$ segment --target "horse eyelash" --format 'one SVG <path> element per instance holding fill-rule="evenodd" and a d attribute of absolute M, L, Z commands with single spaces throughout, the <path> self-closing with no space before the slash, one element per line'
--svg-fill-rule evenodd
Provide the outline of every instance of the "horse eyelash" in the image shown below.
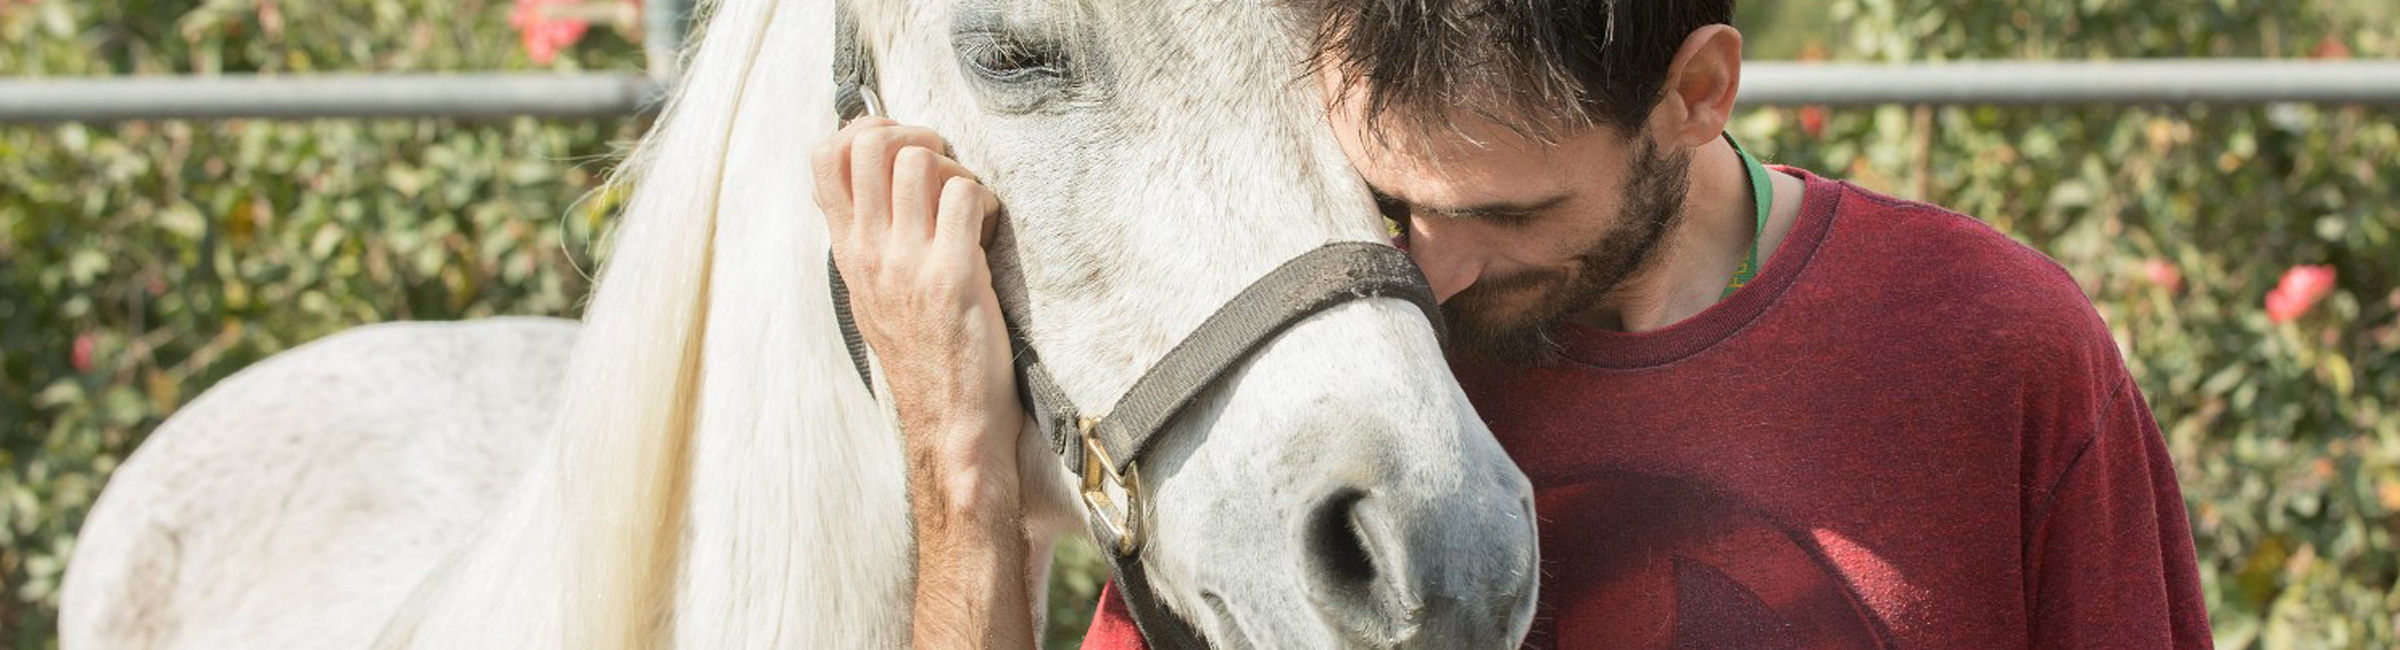
<path fill-rule="evenodd" d="M 1060 71 L 1062 57 L 1059 53 L 1004 37 L 973 39 L 963 48 L 966 61 L 980 72 L 995 79 L 1012 80 L 1031 74 Z"/>

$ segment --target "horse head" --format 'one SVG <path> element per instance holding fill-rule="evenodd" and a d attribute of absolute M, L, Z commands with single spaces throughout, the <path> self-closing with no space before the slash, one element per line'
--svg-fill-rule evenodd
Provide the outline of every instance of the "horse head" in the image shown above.
<path fill-rule="evenodd" d="M 1212 334 L 1200 326 L 1260 277 L 1328 242 L 1382 242 L 1385 230 L 1370 198 L 1335 143 L 1316 87 L 1302 69 L 1309 27 L 1273 2 L 1036 0 L 841 0 L 854 65 L 872 66 L 872 89 L 895 119 L 934 127 L 1002 199 L 1006 214 L 990 256 L 1005 312 L 1069 400 L 1089 414 L 1116 403 L 1171 351 Z M 1240 359 L 1163 430 L 1137 469 L 1144 503 L 1124 522 L 1095 522 L 1103 549 L 1116 551 L 1118 525 L 1142 536 L 1138 551 L 1118 558 L 1163 609 L 1222 646 L 1512 647 L 1530 621 L 1536 571 L 1528 484 L 1495 442 L 1451 377 L 1429 316 L 1407 301 L 1384 298 L 1347 302 L 1299 319 Z M 1028 460 L 1031 485 L 1094 484 L 1055 460 Z M 1077 505 L 1089 518 L 1129 516 Z"/>

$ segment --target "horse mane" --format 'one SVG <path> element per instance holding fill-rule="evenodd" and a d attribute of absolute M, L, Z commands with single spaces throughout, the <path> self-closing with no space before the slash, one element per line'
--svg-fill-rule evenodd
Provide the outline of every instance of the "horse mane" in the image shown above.
<path fill-rule="evenodd" d="M 377 648 L 527 647 L 632 650 L 662 647 L 893 647 L 906 643 L 913 586 L 912 540 L 902 454 L 888 414 L 857 381 L 834 319 L 826 269 L 826 234 L 810 188 L 806 150 L 832 132 L 832 0 L 718 0 L 703 7 L 707 26 L 661 119 L 607 184 L 634 188 L 568 367 L 556 419 L 533 468 L 482 529 L 420 584 L 385 628 Z"/>
<path fill-rule="evenodd" d="M 828 500 L 870 510 L 851 474 L 886 466 L 895 486 L 899 479 L 897 442 L 864 392 L 832 385 L 850 363 L 835 341 L 823 274 L 824 233 L 806 181 L 806 150 L 831 130 L 831 0 L 721 0 L 703 5 L 707 27 L 656 127 L 608 183 L 636 186 L 593 301 L 552 434 L 557 519 L 548 546 L 556 552 L 562 647 L 627 650 L 660 647 L 667 634 L 696 647 L 753 645 L 761 634 L 781 636 L 779 645 L 815 643 L 892 626 L 890 612 L 864 591 L 906 592 L 908 529 L 877 531 L 854 520 L 865 517 L 905 522 L 905 492 L 886 493 L 884 512 L 828 512 Z M 706 612 L 706 624 L 678 625 L 676 609 Z M 787 616 L 823 628 L 788 630 Z M 861 562 L 854 551 L 891 558 Z M 764 584 L 822 580 L 817 586 Z"/>

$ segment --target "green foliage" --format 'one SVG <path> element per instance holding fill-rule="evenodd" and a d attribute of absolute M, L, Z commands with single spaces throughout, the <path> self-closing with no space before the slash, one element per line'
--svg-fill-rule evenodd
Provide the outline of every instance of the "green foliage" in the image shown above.
<path fill-rule="evenodd" d="M 399 319 L 452 319 L 504 314 L 576 315 L 592 261 L 569 256 L 588 247 L 603 211 L 577 205 L 631 124 L 518 121 L 484 124 L 436 122 L 184 123 L 0 128 L 0 385 L 0 646 L 33 649 L 50 645 L 60 573 L 86 510 L 110 472 L 166 415 L 219 379 L 267 355 L 350 326 Z M 0 77 L 267 72 L 472 70 L 529 67 L 508 28 L 506 2 L 212 0 L 208 2 L 0 0 Z M 564 67 L 634 68 L 639 56 L 623 39 L 600 34 Z"/>
<path fill-rule="evenodd" d="M 1767 157 L 1979 215 L 2057 258 L 2074 273 L 2113 326 L 2169 440 L 2189 502 L 2221 648 L 2393 647 L 2399 606 L 2400 460 L 2400 219 L 2400 129 L 2391 110 L 2286 106 L 2036 109 L 1886 107 L 1835 111 L 1764 110 L 1745 113 L 1735 131 Z M 518 314 L 575 315 L 594 263 L 587 253 L 614 196 L 585 201 L 603 163 L 638 124 L 519 121 L 471 124 L 429 121 L 0 127 L 0 645 L 49 648 L 59 574 L 88 506 L 109 473 L 164 416 L 234 370 L 298 343 L 363 322 Z M 531 66 L 508 29 L 506 0 L 290 2 L 279 0 L 0 0 L 0 76 L 523 69 Z M 2363 58 L 2400 58 L 2399 11 L 2383 0 L 2302 3 L 2237 0 L 2019 2 L 1896 0 L 1747 2 L 1744 28 L 1770 53 L 1823 52 L 1835 59 L 1901 61 L 1995 58 L 2295 57 L 2336 41 Z M 1066 545 L 1051 590 L 1050 647 L 1071 647 L 1089 616 L 1100 570 L 1088 545 Z M 2289 266 L 2331 264 L 2337 289 L 2301 319 L 2280 323 L 2268 319 L 2262 300 Z M 636 47 L 598 29 L 558 69 L 637 68 Z"/>
<path fill-rule="evenodd" d="M 1773 158 L 1981 217 L 2055 257 L 2077 277 L 2116 333 L 2170 443 L 2189 506 L 2219 648 L 2392 648 L 2400 578 L 2393 537 L 2400 532 L 2400 261 L 2400 189 L 2400 129 L 2390 108 L 2274 106 L 2270 107 L 1918 108 L 1764 111 L 1745 116 L 1737 130 Z M 2335 2 L 2080 0 L 2076 2 L 1933 2 L 1922 0 L 1831 0 L 1830 58 L 1883 61 L 2196 57 L 2293 58 L 2342 49 L 2359 58 L 2400 58 L 2389 2 Z M 2310 312 L 2286 324 L 2270 320 L 2263 298 L 2291 266 L 2323 264 L 2337 270 L 2337 289 Z"/>

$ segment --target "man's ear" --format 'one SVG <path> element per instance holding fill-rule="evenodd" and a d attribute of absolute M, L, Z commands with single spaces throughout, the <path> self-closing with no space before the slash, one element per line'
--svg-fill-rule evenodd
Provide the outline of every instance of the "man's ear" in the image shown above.
<path fill-rule="evenodd" d="M 1663 145 L 1691 148 L 1720 137 L 1727 125 L 1739 91 L 1743 36 L 1730 25 L 1718 24 L 1702 27 L 1688 35 L 1671 64 L 1662 90 L 1663 98 L 1651 114 L 1648 127 Z"/>

